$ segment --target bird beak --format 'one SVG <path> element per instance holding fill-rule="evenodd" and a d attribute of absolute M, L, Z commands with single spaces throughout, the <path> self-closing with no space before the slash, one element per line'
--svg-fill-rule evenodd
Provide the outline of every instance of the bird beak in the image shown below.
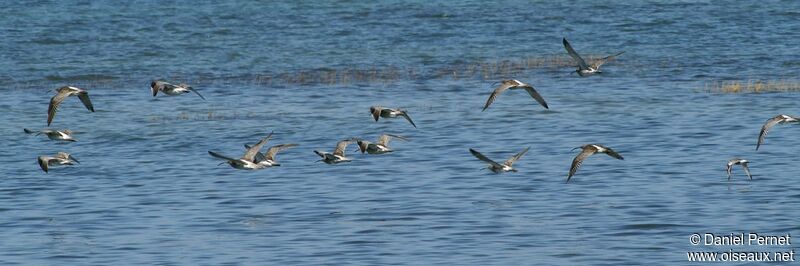
<path fill-rule="evenodd" d="M 570 150 L 573 151 L 576 149 L 582 148 L 580 147 L 576 147 Z"/>
<path fill-rule="evenodd" d="M 78 159 L 75 157 L 70 155 L 69 158 L 70 159 L 76 162 L 76 163 L 80 163 Z"/>
<path fill-rule="evenodd" d="M 218 166 L 225 164 L 225 162 L 221 162 L 223 163 L 219 163 Z"/>

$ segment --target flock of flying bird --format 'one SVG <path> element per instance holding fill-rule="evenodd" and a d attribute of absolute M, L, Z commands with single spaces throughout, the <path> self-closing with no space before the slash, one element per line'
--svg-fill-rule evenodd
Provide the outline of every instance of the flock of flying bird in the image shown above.
<path fill-rule="evenodd" d="M 272 138 L 272 132 L 252 146 L 245 144 L 246 152 L 239 158 L 232 158 L 213 151 L 207 151 L 211 156 L 223 160 L 233 168 L 249 170 L 262 169 L 281 165 L 276 160 L 276 153 L 299 145 L 292 143 L 275 145 L 269 148 L 265 154 L 261 152 L 262 148 Z M 329 164 L 334 164 L 352 161 L 344 155 L 346 148 L 351 144 L 356 143 L 361 153 L 376 154 L 388 153 L 393 151 L 388 145 L 392 139 L 409 140 L 402 136 L 391 134 L 382 134 L 375 143 L 359 138 L 351 138 L 339 141 L 333 152 L 313 151 L 322 158 L 319 161 Z M 61 103 L 71 96 L 76 96 L 90 112 L 94 112 L 94 108 L 86 90 L 71 86 L 56 88 L 56 95 L 51 98 L 48 109 L 47 126 L 51 124 Z M 532 85 L 513 79 L 501 81 L 498 87 L 493 90 L 481 111 L 488 109 L 498 96 L 507 90 L 524 90 L 537 102 L 546 109 L 550 109 L 545 100 Z M 595 60 L 589 65 L 574 49 L 564 37 L 563 44 L 567 52 L 574 60 L 577 66 L 576 73 L 582 77 L 601 73 L 600 66 L 625 52 L 622 52 Z M 587 157 L 597 153 L 604 153 L 618 160 L 624 159 L 621 155 L 609 147 L 599 144 L 586 144 L 576 148 L 582 150 L 573 160 L 566 180 L 568 183 Z M 487 163 L 489 170 L 495 173 L 516 172 L 512 165 L 528 152 L 529 146 L 502 163 L 495 162 L 474 149 L 469 149 L 470 153 L 478 159 Z M 189 85 L 183 83 L 176 85 L 163 81 L 156 80 L 151 83 L 152 96 L 156 97 L 159 92 L 171 96 L 180 95 L 193 92 L 205 101 L 205 97 Z M 36 159 L 43 172 L 48 172 L 51 166 L 62 165 L 71 165 L 80 161 L 67 152 L 59 152 L 53 156 L 40 156 Z M 392 118 L 403 117 L 415 128 L 417 127 L 405 110 L 375 106 L 371 106 L 370 112 L 376 122 L 381 118 Z M 769 130 L 776 125 L 784 123 L 800 122 L 800 118 L 782 114 L 766 121 L 759 134 L 756 150 L 762 145 Z M 39 131 L 24 129 L 25 133 L 39 135 L 43 134 L 52 140 L 72 142 L 78 141 L 73 137 L 74 132 L 67 129 L 61 130 L 44 129 Z M 727 167 L 728 180 L 730 180 L 733 165 L 741 165 L 748 177 L 752 180 L 748 165 L 749 161 L 739 158 L 728 160 Z"/>

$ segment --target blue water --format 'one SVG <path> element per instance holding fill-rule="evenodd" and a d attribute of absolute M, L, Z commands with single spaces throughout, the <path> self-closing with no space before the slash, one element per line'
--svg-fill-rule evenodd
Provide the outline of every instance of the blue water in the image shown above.
<path fill-rule="evenodd" d="M 692 246 L 688 240 L 691 233 L 799 234 L 800 185 L 796 173 L 798 126 L 776 126 L 758 152 L 754 148 L 762 122 L 780 113 L 799 115 L 800 93 L 722 94 L 704 92 L 704 85 L 722 80 L 795 80 L 800 62 L 800 1 L 594 1 L 511 1 L 496 2 L 360 1 L 265 3 L 234 1 L 218 3 L 135 1 L 0 2 L 0 126 L 5 146 L 0 152 L 0 265 L 240 264 L 361 264 L 578 265 L 687 264 L 686 251 L 728 251 L 728 246 Z M 605 74 L 581 79 L 567 66 L 530 67 L 510 72 L 487 73 L 461 71 L 477 65 L 523 58 L 567 58 L 560 41 L 564 36 L 585 55 L 626 54 L 603 66 Z M 257 171 L 237 171 L 207 155 L 209 149 L 238 158 L 245 143 L 252 143 L 274 130 L 270 144 L 299 142 L 300 146 L 279 154 L 280 167 Z M 68 84 L 88 89 L 97 112 L 88 113 L 76 98 L 65 101 L 51 126 L 79 131 L 79 142 L 63 144 L 24 134 L 21 128 L 44 129 L 48 102 L 55 89 Z M 337 165 L 320 164 L 312 150 L 332 151 L 337 141 L 349 137 L 374 139 L 383 132 L 408 136 L 410 142 L 393 141 L 394 154 L 367 156 L 348 151 L 354 162 Z M 515 78 L 532 83 L 551 105 L 546 111 L 521 91 L 506 91 L 486 112 L 480 112 L 494 82 L 504 78 Z M 601 154 L 590 157 L 568 184 L 564 182 L 577 145 L 601 142 L 625 156 L 622 162 Z M 514 165 L 520 172 L 497 175 L 478 170 L 486 165 L 469 154 L 468 147 L 501 161 L 529 145 L 532 150 Z M 148 87 L 152 78 L 193 84 L 209 101 L 191 95 L 152 98 Z M 415 129 L 402 119 L 373 121 L 368 111 L 371 104 L 406 108 L 419 128 Z M 70 151 L 82 164 L 41 172 L 36 156 Z M 736 167 L 730 183 L 724 171 L 727 160 L 736 156 L 751 160 L 752 182 Z M 791 247 L 736 247 L 738 251 L 789 251 Z M 301 79 L 327 71 L 348 79 Z"/>

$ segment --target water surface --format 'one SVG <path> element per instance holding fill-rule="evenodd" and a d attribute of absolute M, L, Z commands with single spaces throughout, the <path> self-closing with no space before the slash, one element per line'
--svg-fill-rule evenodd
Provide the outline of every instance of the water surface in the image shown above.
<path fill-rule="evenodd" d="M 0 89 L 6 95 L 0 103 L 0 121 L 6 147 L 0 150 L 0 244 L 0 263 L 7 264 L 362 264 L 583 265 L 678 264 L 686 261 L 686 250 L 727 251 L 727 247 L 694 247 L 688 243 L 690 233 L 799 233 L 796 210 L 800 196 L 794 168 L 800 141 L 792 137 L 800 127 L 777 126 L 757 153 L 754 148 L 762 122 L 780 113 L 797 114 L 797 93 L 714 94 L 701 91 L 709 81 L 793 79 L 800 61 L 799 1 L 726 2 L 676 1 L 574 3 L 569 1 L 523 1 L 439 3 L 424 1 L 258 3 L 243 1 L 216 3 L 137 1 L 0 3 Z M 582 79 L 563 66 L 531 67 L 509 71 L 441 74 L 486 63 L 566 56 L 560 40 L 565 37 L 585 55 L 626 54 L 604 66 L 605 74 Z M 80 131 L 77 143 L 60 144 L 24 134 L 21 128 L 44 128 L 47 104 L 55 88 L 70 84 L 89 90 L 97 112 L 89 113 L 75 98 L 65 101 L 52 126 Z M 297 142 L 301 145 L 278 155 L 282 167 L 258 171 L 236 171 L 207 155 L 208 149 L 239 157 L 244 143 L 252 143 L 274 130 L 272 144 Z M 412 141 L 391 143 L 397 152 L 377 157 L 351 153 L 354 162 L 334 166 L 317 163 L 313 149 L 332 151 L 337 141 L 349 137 L 375 138 L 383 132 L 408 136 Z M 506 91 L 486 112 L 480 112 L 495 80 L 514 78 L 533 83 L 551 106 L 546 111 L 521 91 Z M 598 142 L 614 148 L 626 158 L 624 162 L 599 154 L 588 159 L 569 184 L 564 183 L 576 145 Z M 479 170 L 484 164 L 468 154 L 471 147 L 501 161 L 530 145 L 531 151 L 515 165 L 521 172 L 499 175 Z M 148 85 L 156 78 L 192 83 L 209 101 L 193 95 L 152 98 Z M 72 152 L 82 164 L 41 173 L 34 158 L 60 151 Z M 368 112 L 370 105 L 406 107 L 419 129 L 415 129 L 402 119 L 374 122 Z M 736 155 L 750 160 L 754 181 L 748 181 L 739 167 L 728 183 L 724 163 Z M 297 75 L 322 71 L 351 78 L 301 81 Z M 378 73 L 356 78 L 357 71 Z"/>

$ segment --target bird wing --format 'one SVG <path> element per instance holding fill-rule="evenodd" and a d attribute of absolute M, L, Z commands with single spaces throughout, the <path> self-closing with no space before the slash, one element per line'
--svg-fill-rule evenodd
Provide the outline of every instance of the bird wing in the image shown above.
<path fill-rule="evenodd" d="M 391 139 L 395 138 L 401 140 L 405 141 L 408 139 L 402 136 L 391 134 L 382 134 L 378 139 L 377 144 L 384 145 L 382 146 L 387 146 Z"/>
<path fill-rule="evenodd" d="M 268 149 L 266 153 L 266 159 L 271 160 L 275 160 L 275 157 L 278 152 L 297 146 L 299 145 L 297 144 L 289 143 L 291 144 L 282 144 L 273 146 Z"/>
<path fill-rule="evenodd" d="M 751 174 L 749 170 L 748 163 L 744 162 L 745 163 L 741 163 L 742 166 L 745 172 L 749 178 L 751 181 L 752 179 L 752 178 Z"/>
<path fill-rule="evenodd" d="M 255 156 L 268 141 L 271 137 L 273 133 L 272 131 L 269 135 L 263 138 L 253 146 L 246 150 L 245 154 L 240 158 L 247 161 L 254 162 L 255 160 Z"/>
<path fill-rule="evenodd" d="M 161 87 L 162 90 L 167 89 L 174 89 L 180 87 L 177 85 L 165 82 L 162 82 Z"/>
<path fill-rule="evenodd" d="M 769 130 L 780 122 L 783 119 L 780 117 L 775 117 L 766 121 L 766 122 L 762 127 L 759 136 L 756 149 L 757 150 L 759 149 L 760 145 L 762 145 L 764 141 Z"/>
<path fill-rule="evenodd" d="M 163 90 L 164 86 L 165 86 L 166 82 L 160 81 L 154 81 L 151 85 L 151 90 L 154 98 L 157 95 L 158 91 Z"/>
<path fill-rule="evenodd" d="M 254 157 L 254 163 L 258 163 L 267 160 L 267 159 L 264 153 L 258 151 Z"/>
<path fill-rule="evenodd" d="M 377 106 L 372 106 L 370 109 L 370 111 L 375 121 L 378 121 L 382 108 Z"/>
<path fill-rule="evenodd" d="M 563 38 L 563 44 L 566 50 L 571 57 L 577 62 L 580 69 L 588 69 L 588 65 L 587 64 L 584 60 L 572 47 L 566 39 L 567 38 Z"/>
<path fill-rule="evenodd" d="M 503 82 L 492 92 L 485 105 L 482 111 L 484 111 L 496 100 L 497 96 L 511 87 L 515 86 L 514 84 L 508 83 Z"/>
<path fill-rule="evenodd" d="M 39 156 L 37 159 L 37 161 L 40 167 L 43 171 L 47 173 L 48 171 L 49 164 L 48 163 L 50 159 L 46 156 Z"/>
<path fill-rule="evenodd" d="M 525 88 L 525 89 L 530 95 L 532 97 L 541 105 L 547 109 L 549 109 L 549 108 L 543 97 L 533 88 L 534 87 L 529 85 L 523 88 Z"/>
<path fill-rule="evenodd" d="M 500 164 L 488 158 L 479 152 L 475 150 L 470 148 L 469 150 L 471 154 L 480 160 L 481 160 L 497 168 L 502 168 L 504 167 Z"/>
<path fill-rule="evenodd" d="M 407 112 L 405 111 L 401 111 L 400 114 L 402 116 L 416 128 L 417 128 L 415 124 L 411 119 Z"/>
<path fill-rule="evenodd" d="M 253 162 L 257 163 L 266 160 L 266 157 L 263 152 L 262 154 L 259 150 L 254 157 L 255 161 Z M 249 149 L 253 146 L 246 144 L 244 144 L 245 149 Z"/>
<path fill-rule="evenodd" d="M 620 160 L 624 160 L 624 158 L 618 153 L 612 149 L 604 146 L 603 149 L 604 147 L 606 151 L 605 152 L 606 154 L 612 157 Z"/>
<path fill-rule="evenodd" d="M 531 147 L 528 147 L 513 156 L 507 160 L 503 163 L 504 165 L 511 166 L 524 155 L 527 153 L 530 148 Z"/>
<path fill-rule="evenodd" d="M 615 60 L 616 57 L 624 53 L 624 51 L 613 55 L 610 55 L 606 57 L 599 59 L 595 60 L 592 64 L 591 67 L 595 69 L 598 69 L 600 66 L 609 61 Z"/>
<path fill-rule="evenodd" d="M 59 90 L 57 94 L 51 98 L 51 100 L 48 109 L 48 114 L 47 125 L 49 126 L 51 123 L 56 113 L 58 108 L 63 101 L 70 95 L 70 91 L 66 90 Z"/>
<path fill-rule="evenodd" d="M 223 155 L 212 151 L 208 151 L 209 154 L 214 157 L 228 161 L 235 161 L 238 160 L 230 157 L 228 157 Z"/>
<path fill-rule="evenodd" d="M 195 93 L 200 97 L 202 98 L 200 99 L 206 100 L 205 97 L 200 94 L 196 89 L 189 87 L 188 89 Z"/>
<path fill-rule="evenodd" d="M 583 149 L 574 159 L 571 166 L 568 177 L 567 182 L 568 182 L 582 164 L 585 159 L 593 154 L 598 150 L 596 149 L 590 145 L 583 148 Z"/>
<path fill-rule="evenodd" d="M 729 162 L 727 165 L 726 170 L 728 176 L 728 180 L 730 180 L 732 173 L 732 169 L 733 163 Z"/>
<path fill-rule="evenodd" d="M 367 141 L 362 140 L 358 140 L 357 143 L 357 144 L 359 148 L 358 152 L 359 150 L 362 154 L 367 151 L 368 145 L 371 144 Z"/>
<path fill-rule="evenodd" d="M 74 156 L 70 154 L 67 154 L 66 158 L 65 159 L 73 161 L 80 164 L 79 160 Z"/>
<path fill-rule="evenodd" d="M 351 139 L 346 139 L 348 140 L 343 140 L 338 142 L 336 148 L 333 153 L 334 155 L 343 156 L 344 156 L 346 147 L 354 141 Z"/>
<path fill-rule="evenodd" d="M 187 84 L 183 83 L 181 83 L 176 87 L 180 87 L 193 92 L 198 95 L 201 99 L 206 100 L 204 96 L 203 96 L 196 90 L 192 87 Z"/>
<path fill-rule="evenodd" d="M 92 112 L 94 112 L 94 109 L 88 94 L 88 92 L 84 91 L 80 91 L 77 95 L 80 100 L 86 108 Z"/>
<path fill-rule="evenodd" d="M 157 81 L 156 88 L 161 91 L 165 91 L 165 92 L 169 90 L 173 90 L 180 87 L 181 86 L 177 85 L 162 81 Z M 154 91 L 154 96 L 156 95 Z"/>

